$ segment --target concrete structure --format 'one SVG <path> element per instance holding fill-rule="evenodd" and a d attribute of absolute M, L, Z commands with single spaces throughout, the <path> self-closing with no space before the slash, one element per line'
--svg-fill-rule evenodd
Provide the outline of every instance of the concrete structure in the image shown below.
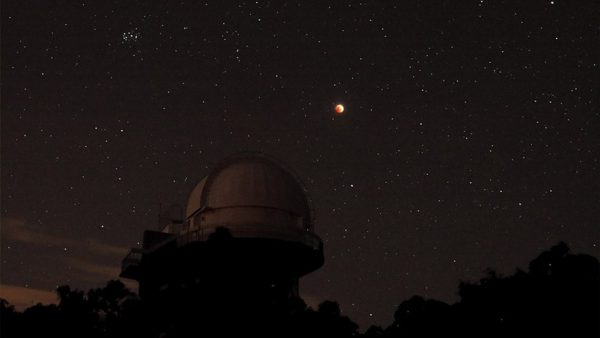
<path fill-rule="evenodd" d="M 323 263 L 323 245 L 319 237 L 315 234 L 312 214 L 308 199 L 302 186 L 293 174 L 277 161 L 264 155 L 251 153 L 235 156 L 226 160 L 200 181 L 190 193 L 183 217 L 173 217 L 158 231 L 145 231 L 142 249 L 133 248 L 123 261 L 121 277 L 138 280 L 140 297 L 149 298 L 174 290 L 193 290 L 200 293 L 226 289 L 238 296 L 251 294 L 260 299 L 275 300 L 298 295 L 298 278 L 319 268 Z"/>

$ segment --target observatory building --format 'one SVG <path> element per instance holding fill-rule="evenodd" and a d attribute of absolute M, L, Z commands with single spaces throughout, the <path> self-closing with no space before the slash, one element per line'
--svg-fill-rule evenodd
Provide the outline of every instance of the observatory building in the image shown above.
<path fill-rule="evenodd" d="M 121 276 L 139 281 L 139 293 L 142 298 L 164 297 L 178 292 L 200 294 L 210 294 L 225 289 L 235 297 L 252 295 L 252 298 L 273 300 L 286 299 L 298 295 L 298 279 L 323 265 L 323 247 L 321 239 L 315 234 L 311 207 L 303 187 L 294 174 L 277 161 L 264 155 L 251 153 L 231 157 L 219 165 L 208 175 L 199 181 L 188 196 L 186 211 L 170 217 L 158 231 L 144 231 L 142 248 L 133 248 L 122 262 Z"/>

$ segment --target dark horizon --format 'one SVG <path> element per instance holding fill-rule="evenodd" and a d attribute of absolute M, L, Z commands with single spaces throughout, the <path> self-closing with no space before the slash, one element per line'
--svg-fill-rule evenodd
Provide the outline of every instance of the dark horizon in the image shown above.
<path fill-rule="evenodd" d="M 451 304 L 415 295 L 401 302 L 393 314 L 393 321 L 385 325 L 360 327 L 342 312 L 337 302 L 328 299 L 313 308 L 296 296 L 282 298 L 257 285 L 242 286 L 236 277 L 240 272 L 231 266 L 233 256 L 223 255 L 239 244 L 224 227 L 208 239 L 205 244 L 219 249 L 215 261 L 217 283 L 196 282 L 189 284 L 177 282 L 159 293 L 151 292 L 145 286 L 142 298 L 128 290 L 119 280 L 110 280 L 103 288 L 91 289 L 86 292 L 65 285 L 57 288 L 58 305 L 34 305 L 18 313 L 11 304 L 0 298 L 0 316 L 2 333 L 10 337 L 49 334 L 53 336 L 122 337 L 142 336 L 149 337 L 186 337 L 200 335 L 216 336 L 249 335 L 303 337 L 325 336 L 340 337 L 396 337 L 451 336 L 478 337 L 482 334 L 492 337 L 520 334 L 563 337 L 567 336 L 594 337 L 600 334 L 600 264 L 596 258 L 583 254 L 573 254 L 565 243 L 561 242 L 545 251 L 531 261 L 527 270 L 518 270 L 512 275 L 504 276 L 491 269 L 487 271 L 486 276 L 476 283 L 461 282 L 457 289 L 461 298 L 459 302 Z M 201 275 L 200 279 L 207 281 L 207 275 Z"/>
<path fill-rule="evenodd" d="M 398 4 L 349 1 L 343 4 L 183 2 L 135 2 L 3 1 L 1 7 L 1 235 L 0 290 L 37 299 L 54 296 L 55 287 L 65 284 L 85 291 L 119 275 L 120 261 L 129 248 L 139 246 L 141 232 L 157 227 L 159 205 L 184 204 L 192 187 L 224 158 L 242 151 L 261 151 L 281 159 L 299 175 L 315 208 L 315 231 L 324 243 L 324 267 L 300 279 L 300 293 L 312 307 L 327 299 L 338 301 L 342 312 L 363 326 L 388 324 L 398 304 L 416 294 L 451 304 L 459 300 L 456 287 L 460 280 L 479 281 L 489 267 L 507 276 L 562 240 L 575 252 L 600 258 L 600 180 L 599 110 L 597 1 L 460 1 L 409 1 Z"/>

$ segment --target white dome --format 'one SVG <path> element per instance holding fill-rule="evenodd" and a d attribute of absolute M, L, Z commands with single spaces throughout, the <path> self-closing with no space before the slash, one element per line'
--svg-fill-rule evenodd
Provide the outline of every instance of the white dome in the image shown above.
<path fill-rule="evenodd" d="M 207 177 L 205 177 L 201 180 L 200 180 L 190 194 L 188 199 L 186 211 L 186 218 L 189 218 L 193 214 L 201 208 L 201 202 L 202 194 Z"/>
<path fill-rule="evenodd" d="M 227 226 L 239 224 L 272 225 L 278 227 L 290 225 L 297 229 L 312 230 L 312 224 L 311 213 L 307 197 L 302 186 L 292 173 L 275 160 L 260 154 L 244 154 L 229 159 L 216 168 L 213 172 L 199 182 L 190 194 L 187 205 L 186 218 L 194 224 L 202 224 L 209 227 L 214 226 Z M 192 220 L 197 215 L 203 216 L 198 221 Z"/>

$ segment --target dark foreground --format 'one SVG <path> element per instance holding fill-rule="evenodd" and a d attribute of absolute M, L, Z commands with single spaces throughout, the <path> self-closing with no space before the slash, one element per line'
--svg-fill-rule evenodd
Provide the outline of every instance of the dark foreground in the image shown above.
<path fill-rule="evenodd" d="M 394 314 L 394 320 L 387 328 L 371 327 L 362 335 L 352 320 L 341 314 L 338 304 L 327 300 L 316 309 L 308 308 L 301 299 L 291 299 L 283 302 L 262 304 L 249 297 L 230 297 L 228 290 L 186 290 L 186 294 L 172 295 L 178 302 L 167 305 L 140 299 L 119 281 L 110 281 L 104 288 L 91 290 L 86 293 L 63 286 L 56 289 L 60 300 L 58 305 L 35 305 L 19 313 L 4 300 L 0 300 L 1 337 L 201 337 L 259 336 L 296 337 L 456 337 L 600 337 L 600 264 L 593 256 L 571 254 L 566 244 L 560 243 L 531 261 L 528 271 L 518 271 L 510 276 L 499 276 L 493 270 L 477 283 L 460 283 L 459 288 L 460 301 L 451 305 L 438 301 L 415 296 L 401 303 Z"/>

